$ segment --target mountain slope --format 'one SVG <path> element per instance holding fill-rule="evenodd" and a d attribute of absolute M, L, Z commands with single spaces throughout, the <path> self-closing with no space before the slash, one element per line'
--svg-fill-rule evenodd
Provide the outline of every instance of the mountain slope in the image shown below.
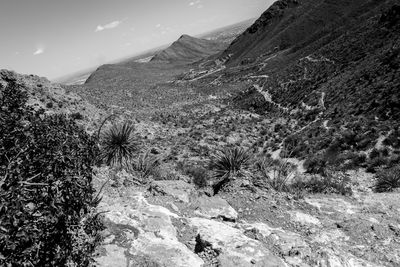
<path fill-rule="evenodd" d="M 339 0 L 335 1 L 329 0 L 279 0 L 263 13 L 260 18 L 231 44 L 223 55 L 232 55 L 230 62 L 232 64 L 238 63 L 245 58 L 255 58 L 260 55 L 266 53 L 270 53 L 279 50 L 284 50 L 295 46 L 302 47 L 324 36 L 329 35 L 331 31 L 356 22 L 359 18 L 361 14 L 365 15 L 374 11 L 374 9 L 382 5 L 383 1 L 347 0 Z"/>
<path fill-rule="evenodd" d="M 236 98 L 235 102 L 238 107 L 253 107 L 257 112 L 264 113 L 270 112 L 272 108 L 285 112 L 301 126 L 300 130 L 285 137 L 287 147 L 294 151 L 292 155 L 299 158 L 308 158 L 317 153 L 323 153 L 329 149 L 336 149 L 339 154 L 359 153 L 360 158 L 367 155 L 365 151 L 376 149 L 389 151 L 388 156 L 380 157 L 373 169 L 378 166 L 390 166 L 400 161 L 395 151 L 400 148 L 400 7 L 395 0 L 378 1 L 374 0 L 352 1 L 318 1 L 310 0 L 288 1 L 284 0 L 276 3 L 251 27 L 226 50 L 224 54 L 233 54 L 230 59 L 226 73 L 235 73 L 243 79 L 248 79 L 251 84 L 268 96 L 267 105 L 259 101 L 260 95 L 248 90 Z M 379 137 L 384 139 L 385 149 L 376 141 Z M 234 78 L 226 74 L 226 83 L 230 83 Z M 248 77 L 260 77 L 252 80 Z M 372 157 L 367 159 L 373 161 Z"/>
<path fill-rule="evenodd" d="M 203 58 L 213 55 L 222 51 L 226 48 L 226 44 L 214 41 L 192 37 L 188 35 L 182 35 L 178 40 L 174 42 L 171 46 L 157 54 L 153 57 L 152 61 L 162 61 L 175 62 L 179 61 L 188 62 L 192 62 L 197 61 Z"/>

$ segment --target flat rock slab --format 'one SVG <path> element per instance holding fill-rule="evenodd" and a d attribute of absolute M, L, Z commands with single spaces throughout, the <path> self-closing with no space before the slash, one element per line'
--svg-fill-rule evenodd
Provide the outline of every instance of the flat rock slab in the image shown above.
<path fill-rule="evenodd" d="M 190 199 L 190 195 L 194 192 L 195 189 L 193 185 L 189 184 L 184 181 L 178 180 L 175 180 L 171 181 L 155 181 L 150 185 L 149 190 L 151 192 L 156 195 L 158 194 L 171 196 L 185 203 L 189 203 Z"/>
<path fill-rule="evenodd" d="M 144 265 L 147 266 L 163 266 L 186 267 L 188 266 L 199 267 L 204 263 L 202 259 L 189 249 L 177 239 L 177 232 L 170 219 L 179 217 L 164 207 L 149 204 L 141 192 L 130 192 L 130 195 L 122 198 L 104 196 L 99 208 L 105 211 L 105 219 L 107 223 L 109 235 L 105 237 L 108 244 L 103 245 L 100 255 L 96 260 L 97 266 L 106 267 L 110 266 L 117 267 L 137 266 L 137 259 L 139 258 L 148 263 L 150 262 L 154 265 Z"/>
<path fill-rule="evenodd" d="M 294 211 L 296 212 L 291 212 L 291 216 L 292 220 L 298 222 L 303 225 L 311 225 L 320 226 L 321 224 L 320 220 L 317 218 L 308 214 L 298 211 Z"/>
<path fill-rule="evenodd" d="M 219 197 L 209 197 L 203 196 L 205 197 L 200 197 L 195 200 L 192 205 L 195 211 L 195 214 L 209 219 L 215 219 L 220 218 L 232 221 L 236 220 L 239 214 L 229 205 L 227 201 Z"/>
<path fill-rule="evenodd" d="M 270 267 L 287 266 L 280 258 L 276 256 L 262 243 L 246 236 L 241 229 L 235 228 L 225 223 L 202 218 L 190 218 L 189 221 L 190 225 L 198 230 L 198 239 L 200 239 L 202 243 L 207 244 L 214 250 L 218 252 L 218 258 L 219 266 L 224 267 L 241 266 L 245 267 L 249 266 L 266 267 Z"/>

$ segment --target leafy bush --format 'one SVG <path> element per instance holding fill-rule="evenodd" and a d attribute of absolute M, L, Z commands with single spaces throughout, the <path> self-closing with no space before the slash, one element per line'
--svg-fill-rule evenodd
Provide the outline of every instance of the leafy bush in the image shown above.
<path fill-rule="evenodd" d="M 94 140 L 72 121 L 61 115 L 53 116 L 45 116 L 41 113 L 36 113 L 30 108 L 25 106 L 28 97 L 14 81 L 8 81 L 8 86 L 0 90 L 0 216 L 0 266 L 88 266 L 92 261 L 92 254 L 96 246 L 101 240 L 99 232 L 104 227 L 95 208 L 100 200 L 93 196 L 94 190 L 91 183 L 92 179 L 92 166 L 98 153 Z"/>
<path fill-rule="evenodd" d="M 137 148 L 135 143 L 133 134 L 134 130 L 134 126 L 128 122 L 121 124 L 115 124 L 103 135 L 101 145 L 101 157 L 107 165 L 115 166 L 113 165 L 122 165 L 127 163 L 132 157 Z"/>
<path fill-rule="evenodd" d="M 251 156 L 249 153 L 241 148 L 236 147 L 234 148 L 226 149 L 222 151 L 218 151 L 211 159 L 210 168 L 214 173 L 215 178 L 219 179 L 220 181 L 213 185 L 215 195 L 234 175 L 243 174 L 243 172 L 248 166 Z"/>
<path fill-rule="evenodd" d="M 388 192 L 392 191 L 396 188 L 400 188 L 400 165 L 398 165 L 388 169 L 384 169 L 377 172 L 376 177 L 375 191 L 380 192 Z"/>

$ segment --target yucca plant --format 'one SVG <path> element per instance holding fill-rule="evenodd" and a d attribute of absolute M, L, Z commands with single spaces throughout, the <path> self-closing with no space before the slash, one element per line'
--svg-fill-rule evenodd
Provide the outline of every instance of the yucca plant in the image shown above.
<path fill-rule="evenodd" d="M 215 178 L 221 180 L 213 186 L 215 195 L 232 177 L 239 174 L 243 174 L 244 171 L 248 166 L 251 156 L 249 152 L 241 148 L 236 147 L 232 149 L 232 148 L 219 151 L 213 156 L 210 163 L 210 167 L 214 174 Z"/>
<path fill-rule="evenodd" d="M 259 161 L 258 161 L 256 165 L 259 172 L 263 178 L 267 181 L 269 185 L 277 191 L 288 191 L 288 184 L 289 180 L 293 177 L 295 170 L 294 166 L 286 159 L 280 160 L 274 160 L 269 158 L 265 158 Z"/>
<path fill-rule="evenodd" d="M 150 176 L 159 165 L 160 163 L 159 158 L 150 155 L 149 151 L 146 152 L 140 155 L 135 159 L 132 160 L 128 167 L 129 171 L 135 171 L 139 173 L 141 179 L 144 179 Z"/>
<path fill-rule="evenodd" d="M 250 158 L 250 154 L 242 148 L 234 147 L 236 148 L 219 151 L 212 157 L 210 166 L 214 173 L 216 178 L 225 178 L 230 177 L 237 174 L 245 169 L 248 165 Z"/>
<path fill-rule="evenodd" d="M 101 156 L 107 165 L 113 166 L 118 165 L 122 165 L 132 158 L 133 154 L 136 150 L 135 140 L 133 134 L 135 126 L 130 123 L 126 122 L 122 124 L 114 124 L 109 130 L 104 133 L 102 137 L 101 148 Z"/>
<path fill-rule="evenodd" d="M 392 191 L 397 188 L 400 188 L 400 165 L 398 165 L 387 169 L 385 169 L 378 172 L 376 176 L 377 180 L 376 179 L 375 190 L 377 192 L 388 192 Z"/>

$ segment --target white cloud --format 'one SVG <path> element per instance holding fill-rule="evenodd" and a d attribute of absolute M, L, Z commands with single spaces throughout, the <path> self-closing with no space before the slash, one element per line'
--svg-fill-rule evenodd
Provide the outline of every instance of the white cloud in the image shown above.
<path fill-rule="evenodd" d="M 32 54 L 35 55 L 39 55 L 44 53 L 44 49 L 43 48 L 39 48 Z"/>
<path fill-rule="evenodd" d="M 117 27 L 123 22 L 119 21 L 113 21 L 113 22 L 103 25 L 98 25 L 95 30 L 95 32 L 99 32 L 107 29 L 112 29 Z"/>
<path fill-rule="evenodd" d="M 191 2 L 190 1 L 189 6 L 194 6 L 198 8 L 202 8 L 203 7 L 202 2 L 202 0 L 196 0 Z"/>
<path fill-rule="evenodd" d="M 160 28 L 161 26 L 161 24 L 159 24 L 155 25 L 156 28 Z"/>

